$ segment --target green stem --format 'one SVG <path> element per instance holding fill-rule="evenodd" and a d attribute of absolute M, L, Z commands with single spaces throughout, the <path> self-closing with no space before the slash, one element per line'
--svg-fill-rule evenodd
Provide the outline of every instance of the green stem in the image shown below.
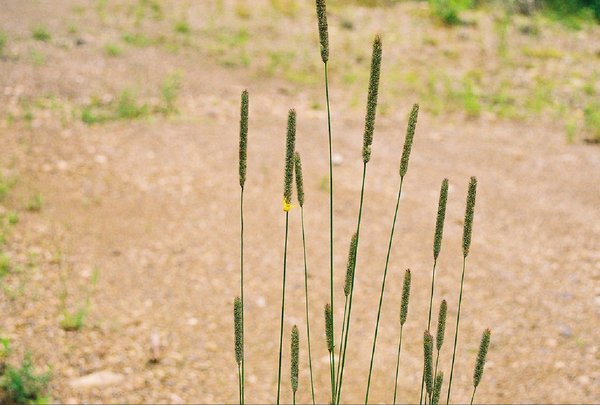
<path fill-rule="evenodd" d="M 241 227 L 240 238 L 241 242 L 240 245 L 240 280 L 241 300 L 242 304 L 241 317 L 242 332 L 241 330 L 242 340 L 242 350 L 241 373 L 241 400 L 240 404 L 244 404 L 245 400 L 244 395 L 244 384 L 245 378 L 244 374 L 245 370 L 244 337 L 244 270 L 243 266 L 244 250 L 243 246 L 244 236 L 243 204 L 243 198 L 244 188 L 242 185 L 240 196 L 240 219 Z"/>
<path fill-rule="evenodd" d="M 399 369 L 400 357 L 402 342 L 403 329 L 403 325 L 401 325 L 400 334 L 400 336 L 398 348 L 397 361 L 395 379 L 394 393 L 393 404 L 395 405 L 396 403 L 397 386 L 398 382 Z"/>
<path fill-rule="evenodd" d="M 334 235 L 333 212 L 333 174 L 332 151 L 332 141 L 331 120 L 329 94 L 328 75 L 328 65 L 325 61 L 324 66 L 325 86 L 327 110 L 328 130 L 329 158 L 329 176 L 330 218 L 330 300 L 332 323 L 332 333 L 335 337 L 334 328 L 334 264 Z M 333 355 L 330 365 L 332 374 L 335 377 L 334 372 L 335 368 L 335 356 Z M 334 377 L 332 384 L 332 399 L 335 397 L 336 382 Z"/>
<path fill-rule="evenodd" d="M 431 320 L 432 314 L 432 305 L 434 293 L 435 279 L 435 273 L 436 269 L 437 259 L 434 259 L 433 267 L 432 272 L 432 277 L 431 292 L 430 296 L 429 313 L 427 331 L 431 330 L 430 329 Z M 420 404 L 421 402 L 423 397 L 424 381 L 424 372 L 425 370 L 423 369 L 422 380 L 421 389 L 421 393 Z M 434 377 L 435 379 L 435 374 Z"/>
<path fill-rule="evenodd" d="M 384 296 L 385 285 L 391 251 L 393 242 L 393 238 L 401 194 L 402 191 L 403 177 L 401 177 L 393 220 L 389 241 L 381 288 L 381 290 L 377 315 L 371 355 L 369 371 L 365 399 L 365 405 L 368 403 L 368 399 L 371 379 L 377 339 L 382 305 Z"/>
<path fill-rule="evenodd" d="M 296 403 L 296 391 L 293 391 L 293 405 L 297 404 Z"/>
<path fill-rule="evenodd" d="M 451 389 L 455 359 L 459 330 L 459 324 L 461 307 L 463 290 L 464 279 L 466 263 L 466 257 L 464 255 L 463 260 L 461 283 L 458 306 L 456 326 L 455 332 L 453 352 L 449 382 L 447 397 L 447 405 L 449 404 L 450 399 Z"/>
<path fill-rule="evenodd" d="M 278 376 L 277 400 L 277 404 L 281 403 L 280 402 L 280 396 L 281 376 L 282 354 L 283 329 L 284 323 L 285 294 L 286 275 L 287 255 L 288 233 L 289 216 L 289 212 L 286 212 L 285 233 L 283 268 L 282 295 L 281 317 L 280 326 L 280 336 L 279 353 Z"/>
<path fill-rule="evenodd" d="M 338 359 L 341 359 L 343 345 L 343 341 L 345 328 L 346 318 L 348 303 L 348 297 L 346 296 L 345 300 L 343 317 L 343 321 L 341 334 L 340 339 L 340 345 L 339 350 Z M 340 369 L 340 361 L 338 361 L 338 364 L 336 374 L 336 381 L 339 381 Z M 337 389 L 338 387 L 336 385 L 336 395 L 337 393 Z"/>
<path fill-rule="evenodd" d="M 238 365 L 238 390 L 239 394 L 238 396 L 240 405 L 242 404 L 242 393 L 241 374 L 241 367 L 242 366 Z"/>
<path fill-rule="evenodd" d="M 356 273 L 357 272 L 353 271 L 348 310 L 345 332 L 343 353 L 341 361 L 342 362 L 339 381 L 337 385 L 336 404 L 339 404 L 341 394 L 343 378 L 347 347 L 347 342 L 349 333 L 353 298 L 354 280 Z M 356 235 L 357 235 L 356 252 L 354 267 L 356 268 L 360 232 L 364 195 L 364 190 L 367 167 L 367 163 L 363 163 L 363 170 L 359 210 Z"/>
<path fill-rule="evenodd" d="M 304 266 L 305 299 L 306 321 L 307 337 L 308 347 L 309 367 L 310 373 L 311 389 L 312 399 L 313 405 L 315 404 L 314 386 L 313 379 L 312 363 L 311 346 L 310 333 L 309 316 L 309 307 L 308 284 L 308 270 L 307 265 L 306 244 L 305 237 L 304 214 L 304 209 L 305 208 L 301 207 L 301 217 L 302 239 L 303 244 Z"/>
<path fill-rule="evenodd" d="M 332 366 L 332 359 L 334 355 L 332 351 L 329 352 L 330 371 L 330 381 L 333 387 L 334 386 L 335 388 L 335 379 L 334 370 Z M 332 391 L 332 398 L 335 394 L 335 391 Z M 333 404 L 333 400 L 331 403 Z"/>
<path fill-rule="evenodd" d="M 475 395 L 477 387 L 474 387 L 474 388 L 471 399 L 470 404 L 472 405 L 474 400 Z"/>

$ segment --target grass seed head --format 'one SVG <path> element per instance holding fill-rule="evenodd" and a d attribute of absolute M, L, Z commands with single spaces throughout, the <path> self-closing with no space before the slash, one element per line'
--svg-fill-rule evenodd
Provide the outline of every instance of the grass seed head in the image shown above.
<path fill-rule="evenodd" d="M 295 171 L 296 189 L 297 187 L 298 200 L 300 207 L 303 207 L 304 203 L 303 179 L 301 158 L 299 153 L 295 151 L 294 157 Z"/>
<path fill-rule="evenodd" d="M 428 394 L 431 394 L 433 389 L 433 338 L 431 334 L 426 330 L 424 333 L 424 374 L 426 389 Z"/>
<path fill-rule="evenodd" d="M 447 304 L 446 300 L 443 300 L 440 306 L 438 318 L 437 332 L 436 339 L 436 348 L 439 352 L 443 344 L 444 339 L 446 322 L 447 312 Z"/>
<path fill-rule="evenodd" d="M 439 399 L 444 377 L 443 372 L 439 371 L 441 372 L 438 372 L 435 378 L 434 386 L 433 391 L 431 403 L 432 405 L 436 405 L 439 403 Z"/>
<path fill-rule="evenodd" d="M 443 236 L 443 232 L 446 210 L 448 191 L 448 180 L 449 179 L 445 178 L 442 183 L 440 193 L 436 224 L 434 239 L 434 247 L 433 249 L 434 259 L 437 259 L 441 250 L 441 245 Z"/>
<path fill-rule="evenodd" d="M 352 287 L 353 277 L 355 265 L 357 245 L 357 235 L 358 234 L 354 233 L 351 239 L 348 256 L 347 269 L 344 288 L 344 293 L 347 298 L 351 291 Z"/>
<path fill-rule="evenodd" d="M 476 197 L 477 181 L 476 177 L 471 177 L 469 185 L 467 199 L 465 215 L 463 235 L 463 256 L 468 257 L 471 240 L 473 222 L 475 202 L 476 202 Z"/>
<path fill-rule="evenodd" d="M 240 297 L 236 297 L 234 300 L 234 322 L 235 344 L 235 351 L 236 361 L 238 365 L 240 365 L 243 357 L 243 340 L 242 317 L 242 303 Z"/>
<path fill-rule="evenodd" d="M 363 157 L 363 162 L 366 163 L 370 160 L 371 154 L 371 147 L 373 139 L 373 135 L 374 131 L 377 105 L 382 53 L 382 44 L 380 35 L 376 35 L 373 44 L 371 67 L 368 92 L 367 107 L 365 122 L 365 126 L 363 142 L 363 149 L 362 153 Z"/>
<path fill-rule="evenodd" d="M 411 272 L 409 268 L 405 272 L 403 284 L 402 295 L 401 300 L 400 319 L 400 323 L 402 326 L 406 322 L 409 302 L 410 294 L 411 276 Z"/>
<path fill-rule="evenodd" d="M 240 185 L 243 189 L 245 182 L 246 178 L 247 162 L 247 148 L 248 126 L 248 121 L 249 101 L 248 90 L 243 90 L 241 97 L 240 128 L 239 149 L 239 177 Z"/>
<path fill-rule="evenodd" d="M 323 62 L 326 63 L 329 57 L 329 47 L 328 28 L 327 17 L 326 4 L 326 0 L 316 0 L 316 8 L 318 23 L 320 46 L 321 57 Z"/>
<path fill-rule="evenodd" d="M 296 136 L 296 111 L 292 109 L 289 110 L 287 126 L 286 147 L 285 164 L 284 187 L 284 204 L 289 205 L 291 204 L 292 194 L 292 188 L 294 164 L 295 138 Z"/>
<path fill-rule="evenodd" d="M 333 326 L 333 320 L 331 308 L 330 304 L 326 304 L 324 312 L 325 320 L 325 326 L 327 345 L 328 350 L 330 353 L 333 352 L 334 347 Z"/>
<path fill-rule="evenodd" d="M 400 176 L 403 177 L 406 175 L 408 167 L 409 159 L 412 147 L 416 126 L 419 108 L 419 104 L 414 104 L 411 112 L 409 118 L 405 140 L 403 151 L 401 159 L 400 170 Z"/>
<path fill-rule="evenodd" d="M 299 357 L 299 334 L 298 329 L 295 324 L 292 329 L 291 336 L 291 384 L 293 392 L 296 392 L 298 387 L 298 379 Z"/>
<path fill-rule="evenodd" d="M 490 329 L 486 329 L 483 334 L 481 340 L 476 362 L 473 379 L 475 389 L 479 384 L 481 380 L 483 373 L 490 341 L 491 332 Z"/>

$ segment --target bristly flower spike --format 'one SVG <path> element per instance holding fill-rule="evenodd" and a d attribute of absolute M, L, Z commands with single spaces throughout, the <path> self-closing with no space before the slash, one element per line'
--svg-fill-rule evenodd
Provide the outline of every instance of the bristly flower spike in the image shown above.
<path fill-rule="evenodd" d="M 291 206 L 294 163 L 295 142 L 296 132 L 296 111 L 292 109 L 289 110 L 287 126 L 286 146 L 285 165 L 284 188 L 284 210 L 288 211 Z"/>
<path fill-rule="evenodd" d="M 298 329 L 295 324 L 292 329 L 291 336 L 291 386 L 294 393 L 298 390 L 298 379 L 299 357 L 299 333 Z"/>
<path fill-rule="evenodd" d="M 410 294 L 411 276 L 411 272 L 409 268 L 405 272 L 401 299 L 400 322 L 401 326 L 406 322 L 409 302 Z"/>
<path fill-rule="evenodd" d="M 435 379 L 432 397 L 431 401 L 431 405 L 436 405 L 439 403 L 439 399 L 443 382 L 443 376 L 444 378 L 443 372 L 440 371 L 436 376 Z"/>
<path fill-rule="evenodd" d="M 347 269 L 345 280 L 344 293 L 347 298 L 351 292 L 353 276 L 355 265 L 357 246 L 357 235 L 358 234 L 354 233 L 351 239 L 348 256 Z"/>
<path fill-rule="evenodd" d="M 419 104 L 414 104 L 410 114 L 407 129 L 401 161 L 400 168 L 400 176 L 403 177 L 406 175 L 408 167 L 409 159 L 412 147 L 418 116 L 419 108 Z"/>
<path fill-rule="evenodd" d="M 326 304 L 324 309 L 325 323 L 326 338 L 328 351 L 332 353 L 334 348 L 333 329 L 331 308 L 330 304 Z"/>
<path fill-rule="evenodd" d="M 483 334 L 481 340 L 478 354 L 475 367 L 473 380 L 474 384 L 474 388 L 478 386 L 481 380 L 483 373 L 490 341 L 491 333 L 490 329 L 486 329 Z"/>
<path fill-rule="evenodd" d="M 316 8 L 318 24 L 319 35 L 321 56 L 323 62 L 327 63 L 329 56 L 329 49 L 328 28 L 327 17 L 326 4 L 326 0 L 316 0 Z"/>
<path fill-rule="evenodd" d="M 483 373 L 487 354 L 490 342 L 491 333 L 490 329 L 486 329 L 483 334 L 481 340 L 474 371 L 473 380 L 474 387 L 471 400 L 471 405 L 473 402 L 477 388 L 481 380 Z"/>
<path fill-rule="evenodd" d="M 443 300 L 440 306 L 438 318 L 437 332 L 436 339 L 436 347 L 437 351 L 440 351 L 443 344 L 444 339 L 446 322 L 447 312 L 447 304 L 446 300 Z"/>
<path fill-rule="evenodd" d="M 242 324 L 242 303 L 240 297 L 236 297 L 234 300 L 234 323 L 235 345 L 235 355 L 237 364 L 240 365 L 242 361 L 243 353 L 243 347 Z"/>
<path fill-rule="evenodd" d="M 239 148 L 239 179 L 240 185 L 243 189 L 246 180 L 247 160 L 247 148 L 248 126 L 249 102 L 248 90 L 244 90 L 241 95 L 240 129 Z"/>
<path fill-rule="evenodd" d="M 295 172 L 296 186 L 298 197 L 299 206 L 303 208 L 304 202 L 303 179 L 301 158 L 299 153 L 295 152 L 294 156 Z"/>
<path fill-rule="evenodd" d="M 438 260 L 437 259 L 441 250 L 441 245 L 443 236 L 443 232 L 446 210 L 447 201 L 448 193 L 448 180 L 449 179 L 445 178 L 442 183 L 440 193 L 438 209 L 436 223 L 434 238 L 434 245 L 433 249 L 434 259 Z"/>
<path fill-rule="evenodd" d="M 373 42 L 373 46 L 371 66 L 369 84 L 367 104 L 367 109 L 365 121 L 365 126 L 363 142 L 363 149 L 362 154 L 364 163 L 369 162 L 371 155 L 371 147 L 373 139 L 378 98 L 378 92 L 381 66 L 382 50 L 381 36 L 377 35 L 376 36 Z"/>
<path fill-rule="evenodd" d="M 431 395 L 433 388 L 433 351 L 433 337 L 428 331 L 424 331 L 424 366 L 425 373 L 424 373 L 426 389 L 427 393 Z"/>
<path fill-rule="evenodd" d="M 476 177 L 471 177 L 468 190 L 467 201 L 464 224 L 463 239 L 463 256 L 468 257 L 471 240 L 473 222 L 475 202 L 476 202 L 476 197 L 477 181 Z"/>

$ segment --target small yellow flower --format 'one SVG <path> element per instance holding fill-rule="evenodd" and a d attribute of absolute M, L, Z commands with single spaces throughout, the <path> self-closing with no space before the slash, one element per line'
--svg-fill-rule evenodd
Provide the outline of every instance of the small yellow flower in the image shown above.
<path fill-rule="evenodd" d="M 294 206 L 294 205 L 286 201 L 285 197 L 283 200 L 283 211 L 285 212 L 289 212 Z"/>

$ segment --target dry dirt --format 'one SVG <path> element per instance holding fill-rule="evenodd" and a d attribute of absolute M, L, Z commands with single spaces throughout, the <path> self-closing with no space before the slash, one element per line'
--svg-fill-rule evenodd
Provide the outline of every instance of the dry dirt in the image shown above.
<path fill-rule="evenodd" d="M 18 179 L 2 209 L 19 211 L 20 222 L 11 229 L 4 248 L 15 270 L 2 279 L 0 334 L 11 339 L 15 360 L 29 350 L 39 368 L 52 367 L 51 398 L 60 402 L 236 402 L 237 377 L 233 351 L 232 300 L 238 293 L 239 259 L 239 190 L 237 173 L 239 93 L 248 87 L 251 96 L 248 177 L 245 194 L 246 248 L 246 393 L 249 404 L 275 401 L 284 224 L 281 196 L 286 111 L 291 107 L 298 109 L 298 150 L 303 154 L 316 392 L 318 401 L 327 402 L 328 368 L 321 311 L 329 295 L 328 194 L 322 184 L 328 173 L 325 111 L 310 104 L 323 95 L 322 83 L 302 88 L 279 78 L 258 77 L 249 70 L 224 67 L 203 53 L 201 35 L 195 47 L 173 52 L 160 47 L 126 47 L 124 54 L 112 59 L 103 52 L 104 36 L 117 35 L 94 15 L 94 5 L 60 0 L 31 2 L 3 1 L 0 23 L 9 36 L 9 56 L 0 60 L 1 113 L 17 108 L 24 97 L 55 94 L 77 107 L 94 94 L 115 96 L 125 83 L 154 94 L 164 76 L 176 68 L 184 73 L 178 104 L 181 114 L 87 125 L 51 110 L 37 111 L 31 122 L 19 120 L 1 125 L 3 176 Z M 576 403 L 600 401 L 599 335 L 600 323 L 600 148 L 582 143 L 567 144 L 562 130 L 551 120 L 511 121 L 485 116 L 472 120 L 460 114 L 433 115 L 422 111 L 399 213 L 382 316 L 371 401 L 391 401 L 398 330 L 398 313 L 403 269 L 413 269 L 413 291 L 404 340 L 399 395 L 402 403 L 418 399 L 423 331 L 426 322 L 432 259 L 431 250 L 439 185 L 444 176 L 450 179 L 448 210 L 434 303 L 448 299 L 450 320 L 441 365 L 448 371 L 460 278 L 462 221 L 468 176 L 477 175 L 479 184 L 473 241 L 468 263 L 453 398 L 464 402 L 470 397 L 472 369 L 481 332 L 490 326 L 493 338 L 478 401 L 485 403 Z M 379 289 L 398 182 L 398 167 L 408 112 L 414 99 L 384 98 L 391 111 L 378 118 L 372 157 L 369 163 L 353 317 L 342 401 L 355 403 L 363 399 Z M 341 303 L 347 245 L 356 223 L 360 185 L 364 95 L 356 109 L 347 107 L 343 83 L 332 84 L 333 142 L 342 163 L 335 167 L 335 250 L 337 303 Z M 290 214 L 290 241 L 285 336 L 296 323 L 304 331 L 303 282 L 299 209 Z M 61 294 L 66 287 L 71 311 L 91 294 L 91 306 L 82 330 L 67 332 L 61 329 Z M 105 370 L 125 377 L 104 386 L 78 387 L 72 384 L 78 377 Z M 300 403 L 310 401 L 305 338 L 301 347 Z M 43 21 L 53 35 L 50 43 L 31 40 L 30 28 Z M 84 44 L 76 46 L 66 27 L 67 20 L 79 18 Z M 284 347 L 283 400 L 290 401 L 287 339 Z M 41 211 L 31 212 L 23 207 L 33 193 L 43 196 Z M 152 335 L 160 337 L 160 362 L 150 364 Z M 46 52 L 46 62 L 38 67 L 28 56 L 33 48 Z M 89 278 L 97 268 L 100 278 L 92 294 Z M 76 5 L 90 8 L 83 14 L 74 11 Z M 297 23 L 317 26 L 308 17 Z M 336 319 L 341 319 L 341 304 L 336 305 Z"/>

